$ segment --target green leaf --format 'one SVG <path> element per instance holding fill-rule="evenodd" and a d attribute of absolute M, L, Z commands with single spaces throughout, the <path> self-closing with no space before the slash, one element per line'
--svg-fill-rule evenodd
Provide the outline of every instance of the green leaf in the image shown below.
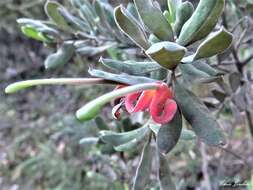
<path fill-rule="evenodd" d="M 193 63 L 194 67 L 206 73 L 211 76 L 219 76 L 224 74 L 223 72 L 216 69 L 211 66 L 205 62 L 203 61 L 194 61 Z"/>
<path fill-rule="evenodd" d="M 147 185 L 148 185 L 150 180 L 149 179 L 150 174 L 152 166 L 152 152 L 150 144 L 150 142 L 147 142 L 144 146 L 142 152 L 141 158 L 137 169 L 134 181 L 133 188 L 131 189 L 136 190 L 141 190 L 146 189 Z"/>
<path fill-rule="evenodd" d="M 205 37 L 212 31 L 218 21 L 218 20 L 221 15 L 224 8 L 225 2 L 225 0 L 200 0 L 200 1 L 196 9 L 191 17 L 184 25 L 182 29 L 179 37 L 177 41 L 179 44 L 184 46 L 204 38 Z"/>
<path fill-rule="evenodd" d="M 95 137 L 88 137 L 84 138 L 83 137 L 80 141 L 79 139 L 79 144 L 84 145 L 92 145 L 97 144 L 99 139 Z"/>
<path fill-rule="evenodd" d="M 111 144 L 112 146 L 117 147 L 121 145 L 123 145 L 132 141 L 139 138 L 141 136 L 146 135 L 149 129 L 147 124 L 146 124 L 140 128 L 127 132 L 118 133 L 111 131 L 108 130 L 100 131 L 100 135 L 99 138 L 105 143 Z"/>
<path fill-rule="evenodd" d="M 158 176 L 160 187 L 161 190 L 176 190 L 176 187 L 172 180 L 171 173 L 169 166 L 169 164 L 167 158 L 165 156 L 158 152 L 158 159 L 159 163 L 158 170 Z"/>
<path fill-rule="evenodd" d="M 125 34 L 134 42 L 139 46 L 144 49 L 146 49 L 150 46 L 148 40 L 144 31 L 141 27 L 140 25 L 134 17 L 122 6 L 119 6 L 115 8 L 114 15 L 115 20 L 117 25 L 122 31 Z"/>
<path fill-rule="evenodd" d="M 153 44 L 145 53 L 158 63 L 165 68 L 169 69 L 173 69 L 178 65 L 185 54 L 187 50 L 186 48 L 179 45 L 175 43 L 171 42 L 158 42 L 160 43 Z"/>
<path fill-rule="evenodd" d="M 183 114 L 185 118 L 191 125 L 193 129 L 193 130 L 200 139 L 204 142 L 209 145 L 215 146 L 225 144 L 225 138 L 221 129 L 218 123 L 212 115 L 206 106 L 190 91 L 177 81 L 174 81 L 174 86 L 175 96 L 177 103 Z"/>
<path fill-rule="evenodd" d="M 155 83 L 147 83 L 145 84 L 141 84 L 127 87 L 112 91 L 112 92 L 105 94 L 94 100 L 88 103 L 81 108 L 76 112 L 76 117 L 81 121 L 85 121 L 93 119 L 101 110 L 104 105 L 112 100 L 126 95 L 130 93 L 146 90 L 151 89 L 155 89 L 157 88 L 157 84 Z"/>
<path fill-rule="evenodd" d="M 50 0 L 46 2 L 45 7 L 45 11 L 48 17 L 56 24 L 57 24 L 57 26 L 64 30 L 72 30 L 67 23 L 64 18 L 59 12 L 59 9 L 64 9 L 64 7 L 62 5 L 55 1 L 50 1 Z"/>
<path fill-rule="evenodd" d="M 177 10 L 181 4 L 182 2 L 182 0 L 167 0 L 168 4 L 168 8 L 170 17 L 169 16 L 170 23 L 174 23 L 176 21 L 177 17 Z"/>
<path fill-rule="evenodd" d="M 174 27 L 174 30 L 177 36 L 179 36 L 180 33 L 183 26 L 186 22 L 192 15 L 194 11 L 194 7 L 193 7 L 192 3 L 191 3 L 187 1 L 185 2 L 184 2 L 178 6 L 176 14 L 176 19 Z"/>
<path fill-rule="evenodd" d="M 134 0 L 134 2 L 140 17 L 145 25 L 150 31 L 152 33 L 161 40 L 166 41 L 174 41 L 173 31 L 170 25 L 164 16 L 162 12 L 159 8 L 155 6 L 153 0 Z"/>
<path fill-rule="evenodd" d="M 64 64 L 68 63 L 73 56 L 75 52 L 75 47 L 73 43 L 74 42 L 63 42 L 62 46 L 58 49 L 56 53 L 49 55 L 46 59 L 44 63 L 46 69 L 49 69 L 54 68 L 58 66 L 64 65 Z"/>
<path fill-rule="evenodd" d="M 93 69 L 89 69 L 89 71 L 88 71 L 91 76 L 102 78 L 120 83 L 132 85 L 143 83 L 150 83 L 157 82 L 157 80 L 152 79 L 145 77 L 140 76 L 136 76 L 125 74 L 115 74 L 99 70 Z"/>
<path fill-rule="evenodd" d="M 85 55 L 94 56 L 98 54 L 100 54 L 117 45 L 116 43 L 109 43 L 105 44 L 101 46 L 97 47 L 91 46 L 84 46 L 84 47 L 82 46 L 77 48 L 76 51 L 78 53 L 82 55 Z"/>
<path fill-rule="evenodd" d="M 138 62 L 130 60 L 128 61 L 121 61 L 110 59 L 105 59 L 101 57 L 99 61 L 101 63 L 107 67 L 115 71 L 118 71 L 129 74 L 138 75 L 147 73 L 157 70 L 161 68 L 161 66 L 155 62 Z"/>
<path fill-rule="evenodd" d="M 47 43 L 51 43 L 53 41 L 49 39 L 51 38 L 49 38 L 42 33 L 38 31 L 33 27 L 31 26 L 21 26 L 21 30 L 23 34 L 30 38 L 40 41 Z"/>
<path fill-rule="evenodd" d="M 227 31 L 223 28 L 222 27 L 219 31 L 212 33 L 208 36 L 208 38 L 203 41 L 198 48 L 197 51 L 194 56 L 194 60 L 200 59 L 202 58 L 206 58 L 219 54 L 223 52 L 230 47 L 231 44 L 233 40 L 233 35 L 229 32 Z"/>
<path fill-rule="evenodd" d="M 157 146 L 160 152 L 164 154 L 166 154 L 172 150 L 179 140 L 182 129 L 182 116 L 179 110 L 178 110 L 172 121 L 165 125 L 161 126 L 158 132 L 157 137 Z"/>
<path fill-rule="evenodd" d="M 207 73 L 197 68 L 196 68 L 194 64 L 180 64 L 179 67 L 182 73 L 184 80 L 187 81 L 201 83 L 208 83 L 215 82 L 220 79 L 220 76 L 211 76 Z"/>

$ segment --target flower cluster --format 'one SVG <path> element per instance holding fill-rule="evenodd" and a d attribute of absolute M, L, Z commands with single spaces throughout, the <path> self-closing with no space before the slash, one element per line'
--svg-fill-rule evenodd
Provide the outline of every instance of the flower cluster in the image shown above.
<path fill-rule="evenodd" d="M 172 91 L 167 85 L 167 84 L 159 82 L 158 85 L 157 89 L 153 90 L 146 90 L 141 92 L 137 92 L 126 95 L 123 99 L 125 106 L 126 109 L 129 114 L 134 113 L 142 111 L 149 111 L 150 114 L 153 120 L 157 123 L 161 124 L 165 124 L 171 121 L 173 118 L 177 110 L 177 105 L 175 101 L 174 99 L 173 101 L 173 95 Z M 121 88 L 123 87 L 119 87 L 117 88 Z"/>

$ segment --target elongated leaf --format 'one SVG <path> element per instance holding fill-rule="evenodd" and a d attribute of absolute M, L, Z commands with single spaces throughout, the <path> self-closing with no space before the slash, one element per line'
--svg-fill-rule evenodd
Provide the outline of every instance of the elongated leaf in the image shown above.
<path fill-rule="evenodd" d="M 107 67 L 116 71 L 118 71 L 129 74 L 137 75 L 151 72 L 157 70 L 161 68 L 161 66 L 155 62 L 145 62 L 127 61 L 120 61 L 109 59 L 105 59 L 101 57 L 99 61 L 101 63 Z"/>
<path fill-rule="evenodd" d="M 177 101 L 177 103 L 181 110 L 185 118 L 191 125 L 193 129 L 193 130 L 200 139 L 204 142 L 209 145 L 214 145 L 212 146 L 220 145 L 225 143 L 225 138 L 222 131 L 219 126 L 217 122 L 213 117 L 206 106 L 190 91 L 177 81 L 174 82 L 175 97 Z"/>
<path fill-rule="evenodd" d="M 158 171 L 158 176 L 160 187 L 161 190 L 176 190 L 176 187 L 172 180 L 171 173 L 169 166 L 169 163 L 165 156 L 158 152 L 158 158 L 159 162 Z"/>
<path fill-rule="evenodd" d="M 117 25 L 122 31 L 125 34 L 133 41 L 139 46 L 143 48 L 143 49 L 147 49 L 150 46 L 145 33 L 137 21 L 133 17 L 124 7 L 120 6 L 119 6 L 115 8 L 114 15 L 115 20 Z"/>
<path fill-rule="evenodd" d="M 145 53 L 158 63 L 165 68 L 169 69 L 173 69 L 178 65 L 185 54 L 187 50 L 186 48 L 179 45 L 175 43 L 171 42 L 160 42 L 151 46 Z"/>
<path fill-rule="evenodd" d="M 56 53 L 49 55 L 46 59 L 44 63 L 46 69 L 55 68 L 55 67 L 63 65 L 69 62 L 69 61 L 73 56 L 75 52 L 75 48 L 72 42 L 64 42 L 60 48 L 58 49 Z"/>
<path fill-rule="evenodd" d="M 177 17 L 178 8 L 179 8 L 182 2 L 182 0 L 167 0 L 168 4 L 169 15 L 170 15 L 169 20 L 172 24 L 173 23 L 176 21 Z"/>
<path fill-rule="evenodd" d="M 31 26 L 22 26 L 21 29 L 22 33 L 28 37 L 33 39 L 47 43 L 51 43 L 53 41 L 49 39 L 51 38 L 49 38 L 42 33 L 38 31 L 34 28 Z"/>
<path fill-rule="evenodd" d="M 200 1 L 196 9 L 191 17 L 184 25 L 182 29 L 179 37 L 177 41 L 179 44 L 184 46 L 204 38 L 205 37 L 212 31 L 218 21 L 219 18 L 223 10 L 225 4 L 225 0 L 200 0 Z"/>
<path fill-rule="evenodd" d="M 218 81 L 220 78 L 220 76 L 211 76 L 207 73 L 197 68 L 196 68 L 194 64 L 180 64 L 179 67 L 183 75 L 184 80 L 187 81 L 201 83 L 209 83 Z"/>
<path fill-rule="evenodd" d="M 104 105 L 112 100 L 126 95 L 130 93 L 137 92 L 150 89 L 156 89 L 157 87 L 157 83 L 147 83 L 145 84 L 141 84 L 127 87 L 112 91 L 112 92 L 105 94 L 102 96 L 88 103 L 77 111 L 76 114 L 76 116 L 79 120 L 84 121 L 90 120 L 94 118 L 101 110 Z"/>
<path fill-rule="evenodd" d="M 147 124 L 142 127 L 128 132 L 117 133 L 112 131 L 100 131 L 100 135 L 99 138 L 104 142 L 110 144 L 115 147 L 117 147 L 121 145 L 123 145 L 130 142 L 135 139 L 138 139 L 139 136 L 142 136 L 146 134 L 148 130 L 148 126 Z"/>
<path fill-rule="evenodd" d="M 89 69 L 89 74 L 92 76 L 102 78 L 109 80 L 114 81 L 125 84 L 134 85 L 134 84 L 147 83 L 157 82 L 156 80 L 145 77 L 140 76 L 136 76 L 125 74 L 115 74 L 99 70 L 93 69 Z"/>
<path fill-rule="evenodd" d="M 110 48 L 114 47 L 117 44 L 113 43 L 110 43 L 97 47 L 90 46 L 80 47 L 76 49 L 76 52 L 82 55 L 87 55 L 92 56 L 103 53 L 104 52 Z"/>
<path fill-rule="evenodd" d="M 141 154 L 141 159 L 138 166 L 135 177 L 133 187 L 132 189 L 135 190 L 141 190 L 145 189 L 149 182 L 149 175 L 151 171 L 152 163 L 152 152 L 150 144 L 150 142 L 147 142 L 143 148 L 142 155 Z"/>
<path fill-rule="evenodd" d="M 179 5 L 176 13 L 176 19 L 174 27 L 174 30 L 177 36 L 179 36 L 180 33 L 183 26 L 189 18 L 190 18 L 194 11 L 194 7 L 193 7 L 192 3 L 191 3 L 187 1 Z"/>
<path fill-rule="evenodd" d="M 97 144 L 99 139 L 95 137 L 88 137 L 86 138 L 82 138 L 79 142 L 79 144 L 86 145 L 92 145 Z"/>
<path fill-rule="evenodd" d="M 182 128 L 182 116 L 179 110 L 178 110 L 172 121 L 165 125 L 161 126 L 157 135 L 157 146 L 160 152 L 166 154 L 174 148 L 174 147 L 177 143 L 180 137 L 181 132 Z"/>
<path fill-rule="evenodd" d="M 47 15 L 55 24 L 62 29 L 71 30 L 71 29 L 65 20 L 63 16 L 59 13 L 59 8 L 64 9 L 64 7 L 62 5 L 55 1 L 47 1 L 47 3 L 45 5 L 45 11 Z"/>
<path fill-rule="evenodd" d="M 155 6 L 153 0 L 134 0 L 134 2 L 140 17 L 145 25 L 151 32 L 152 33 L 161 40 L 166 41 L 172 41 L 174 40 L 173 31 L 170 25 L 164 16 L 161 10 Z"/>
<path fill-rule="evenodd" d="M 203 61 L 194 61 L 193 66 L 194 64 L 194 67 L 206 73 L 211 76 L 217 76 L 225 74 L 223 72 L 216 69 L 211 66 L 205 62 Z"/>
<path fill-rule="evenodd" d="M 129 151 L 135 150 L 139 145 L 143 143 L 146 139 L 145 137 L 146 137 L 148 133 L 147 133 L 148 131 L 148 130 L 138 136 L 132 140 L 128 142 L 115 147 L 114 148 L 115 150 L 120 152 Z"/>
<path fill-rule="evenodd" d="M 207 39 L 202 42 L 198 48 L 196 54 L 195 52 L 194 60 L 210 57 L 221 53 L 225 51 L 228 47 L 229 48 L 233 40 L 233 35 L 229 32 L 227 31 L 223 28 L 222 28 L 218 31 L 210 34 Z"/>

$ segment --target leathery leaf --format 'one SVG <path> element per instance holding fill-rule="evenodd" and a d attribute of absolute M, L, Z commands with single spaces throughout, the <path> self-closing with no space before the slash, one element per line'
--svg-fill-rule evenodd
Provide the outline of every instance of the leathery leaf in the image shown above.
<path fill-rule="evenodd" d="M 141 27 L 140 25 L 134 17 L 122 6 L 119 6 L 115 8 L 114 13 L 114 17 L 117 25 L 121 30 L 122 32 L 128 36 L 131 40 L 144 49 L 146 49 L 150 46 L 148 40 L 144 31 Z"/>
<path fill-rule="evenodd" d="M 158 63 L 165 68 L 170 69 L 174 69 L 180 62 L 185 54 L 187 50 L 186 48 L 175 43 L 166 41 L 165 42 L 161 42 L 153 44 L 145 53 Z"/>
<path fill-rule="evenodd" d="M 200 0 L 200 1 L 196 9 L 193 14 L 190 18 L 184 25 L 182 29 L 179 37 L 177 41 L 179 44 L 184 46 L 204 38 L 205 37 L 212 31 L 218 21 L 219 18 L 222 13 L 223 10 L 225 5 L 225 0 Z"/>
<path fill-rule="evenodd" d="M 164 16 L 162 12 L 159 8 L 155 6 L 153 0 L 134 0 L 134 2 L 140 17 L 145 25 L 150 31 L 152 33 L 161 40 L 166 41 L 174 41 L 173 31 L 172 28 L 167 20 Z"/>
<path fill-rule="evenodd" d="M 137 169 L 134 181 L 133 188 L 131 189 L 136 190 L 143 190 L 148 185 L 149 181 L 149 173 L 151 172 L 152 162 L 152 150 L 150 145 L 150 141 L 148 141 L 144 146 L 142 152 L 141 158 Z"/>
<path fill-rule="evenodd" d="M 163 153 L 167 154 L 170 150 L 174 148 L 174 147 L 177 143 L 180 137 L 182 129 L 182 116 L 179 110 L 178 110 L 172 121 L 165 125 L 161 126 L 158 132 L 157 137 L 157 146 L 160 152 Z"/>
<path fill-rule="evenodd" d="M 174 81 L 174 84 L 175 98 L 180 109 L 185 118 L 191 125 L 193 130 L 200 139 L 207 144 L 210 145 L 214 146 L 221 145 L 225 144 L 225 138 L 223 133 L 219 126 L 218 122 L 217 122 L 208 109 L 194 94 L 177 81 Z"/>

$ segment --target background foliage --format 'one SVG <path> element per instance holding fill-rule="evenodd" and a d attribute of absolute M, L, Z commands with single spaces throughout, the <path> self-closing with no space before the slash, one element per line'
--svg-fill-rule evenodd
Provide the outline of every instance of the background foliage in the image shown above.
<path fill-rule="evenodd" d="M 1 94 L 0 108 L 1 108 L 0 141 L 1 153 L 0 151 L 1 171 L 0 186 L 5 189 L 127 189 L 131 187 L 133 175 L 139 159 L 135 153 L 127 154 L 116 154 L 112 156 L 103 154 L 100 147 L 93 146 L 87 147 L 79 144 L 80 138 L 93 136 L 97 134 L 96 124 L 92 122 L 82 125 L 72 116 L 76 109 L 80 107 L 82 102 L 91 100 L 109 90 L 104 88 L 68 87 L 37 87 L 35 90 L 21 93 L 14 96 L 8 96 Z M 207 188 L 207 189 L 216 188 L 225 181 L 252 182 L 253 145 L 248 126 L 253 117 L 241 106 L 246 103 L 239 97 L 246 95 L 245 91 L 237 91 L 235 100 L 228 98 L 218 113 L 219 121 L 229 134 L 229 142 L 226 148 L 222 149 L 207 147 L 199 142 L 180 142 L 169 158 L 173 163 L 171 167 L 173 178 L 182 189 Z M 22 36 L 15 22 L 16 18 L 27 17 L 44 19 L 43 1 L 7 1 L 0 4 L 1 25 L 0 36 L 1 41 L 0 46 L 1 63 L 0 68 L 1 91 L 8 84 L 14 81 L 33 78 L 56 77 L 83 77 L 87 75 L 86 71 L 89 65 L 97 60 L 98 56 L 77 57 L 64 67 L 49 72 L 44 70 L 43 61 L 50 51 L 39 43 Z M 244 89 L 245 82 L 252 89 L 252 17 L 251 12 L 253 8 L 244 1 L 236 2 L 236 6 L 232 4 L 228 6 L 222 20 L 227 29 L 235 34 L 236 38 L 234 46 L 227 52 L 215 58 L 208 60 L 211 64 L 217 65 L 223 70 L 234 70 L 236 74 L 240 73 L 239 80 L 240 89 Z M 208 98 L 209 92 L 206 85 L 197 85 L 196 90 L 202 97 L 210 102 Z M 155 178 L 155 170 L 151 174 L 151 188 L 158 189 Z M 104 115 L 109 115 L 110 111 L 105 108 Z M 247 95 L 252 96 L 252 90 L 247 90 Z M 114 126 L 121 124 L 117 123 L 110 123 Z M 231 106 L 232 101 L 236 102 Z M 247 15 L 247 20 L 243 18 Z"/>

